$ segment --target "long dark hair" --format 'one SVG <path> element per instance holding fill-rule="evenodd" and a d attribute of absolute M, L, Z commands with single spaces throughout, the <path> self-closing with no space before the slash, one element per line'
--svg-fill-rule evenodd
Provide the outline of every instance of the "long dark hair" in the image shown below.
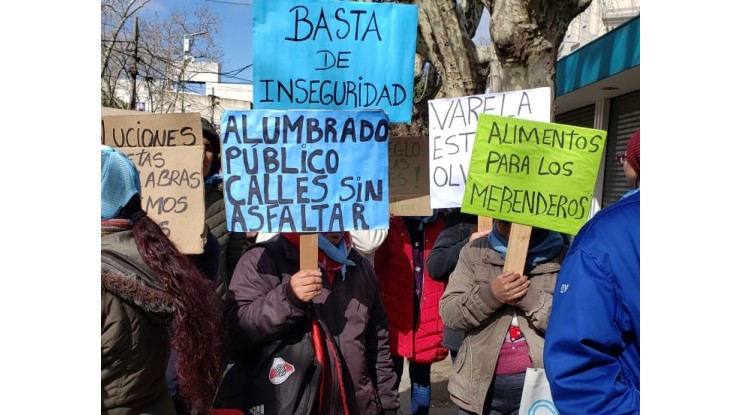
<path fill-rule="evenodd" d="M 209 280 L 203 275 L 192 261 L 180 253 L 158 225 L 143 212 L 139 195 L 135 195 L 122 210 L 123 215 L 134 218 L 133 233 L 138 251 L 147 265 L 158 274 L 165 289 L 175 300 L 175 330 L 171 340 L 172 346 L 179 354 L 175 370 L 180 381 L 180 393 L 182 401 L 190 410 L 209 415 L 220 383 L 223 369 L 223 353 L 224 343 L 215 293 Z"/>

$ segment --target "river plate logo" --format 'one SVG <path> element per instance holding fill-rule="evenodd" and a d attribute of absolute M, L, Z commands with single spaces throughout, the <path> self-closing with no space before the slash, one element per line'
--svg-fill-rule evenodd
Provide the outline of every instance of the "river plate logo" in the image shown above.
<path fill-rule="evenodd" d="M 295 367 L 291 364 L 285 361 L 281 357 L 276 357 L 273 361 L 272 366 L 269 372 L 269 380 L 272 384 L 277 385 L 281 384 L 287 380 L 289 376 L 295 372 Z"/>

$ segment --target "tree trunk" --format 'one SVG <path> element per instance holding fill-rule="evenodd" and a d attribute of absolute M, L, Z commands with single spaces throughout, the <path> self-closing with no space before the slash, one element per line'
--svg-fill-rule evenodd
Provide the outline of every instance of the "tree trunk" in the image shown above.
<path fill-rule="evenodd" d="M 494 54 L 491 58 L 490 78 L 489 85 L 492 91 L 499 92 L 548 86 L 554 91 L 557 53 L 571 21 L 591 4 L 591 0 L 483 0 L 491 15 L 490 30 Z M 554 115 L 554 92 L 551 97 L 552 110 Z"/>
<path fill-rule="evenodd" d="M 483 8 L 481 3 L 471 0 L 465 0 L 458 2 L 447 0 L 417 0 L 417 4 L 419 8 L 417 42 L 417 53 L 423 62 L 432 63 L 429 73 L 422 79 L 425 83 L 414 100 L 414 113 L 410 124 L 393 124 L 392 134 L 400 136 L 421 136 L 428 135 L 428 109 L 427 100 L 446 97 L 464 96 L 482 92 L 485 88 L 486 77 L 488 69 L 487 62 L 479 62 L 476 49 L 472 39 L 481 17 Z"/>
<path fill-rule="evenodd" d="M 428 135 L 428 99 L 434 99 L 483 94 L 487 84 L 492 92 L 499 92 L 547 86 L 554 90 L 557 52 L 571 21 L 591 4 L 590 0 L 416 0 L 419 10 L 417 42 L 417 55 L 422 61 L 431 63 L 432 67 L 428 74 L 417 77 L 412 120 L 410 124 L 393 124 L 392 135 Z M 493 46 L 480 58 L 472 41 L 479 23 L 484 5 L 491 15 L 490 32 Z M 551 97 L 554 104 L 554 92 Z"/>

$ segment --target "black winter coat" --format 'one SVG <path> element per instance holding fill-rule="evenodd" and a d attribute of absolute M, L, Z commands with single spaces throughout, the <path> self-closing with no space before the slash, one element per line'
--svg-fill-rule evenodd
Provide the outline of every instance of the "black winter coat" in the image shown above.
<path fill-rule="evenodd" d="M 389 345 L 386 314 L 381 300 L 375 274 L 369 262 L 352 249 L 348 259 L 354 262 L 356 266 L 347 266 L 346 276 L 337 275 L 331 286 L 324 275 L 323 292 L 307 306 L 296 298 L 282 274 L 287 272 L 291 275 L 299 270 L 299 250 L 282 237 L 265 242 L 276 245 L 269 250 L 259 245 L 252 246 L 242 255 L 233 274 L 226 297 L 225 316 L 230 345 L 237 353 L 252 354 L 261 347 L 291 332 L 296 325 L 305 323 L 308 309 L 314 318 L 323 321 L 338 348 L 349 375 L 345 390 L 354 391 L 359 413 L 371 415 L 396 410 L 400 407 L 398 392 L 393 390 L 395 379 Z M 271 252 L 283 252 L 281 258 L 275 258 Z M 286 261 L 280 265 L 276 261 Z"/>

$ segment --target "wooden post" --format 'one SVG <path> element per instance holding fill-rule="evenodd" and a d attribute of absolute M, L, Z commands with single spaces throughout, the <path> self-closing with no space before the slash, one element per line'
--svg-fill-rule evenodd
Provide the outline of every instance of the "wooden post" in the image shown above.
<path fill-rule="evenodd" d="M 532 227 L 527 225 L 512 223 L 509 237 L 504 267 L 504 271 L 512 271 L 521 275 L 524 275 L 524 269 Z"/>
<path fill-rule="evenodd" d="M 493 219 L 488 217 L 482 216 L 478 216 L 478 226 L 477 230 L 479 231 L 486 230 L 491 230 L 493 226 Z"/>
<path fill-rule="evenodd" d="M 300 270 L 309 269 L 316 270 L 319 268 L 318 263 L 318 233 L 312 233 L 308 234 L 300 234 Z"/>

